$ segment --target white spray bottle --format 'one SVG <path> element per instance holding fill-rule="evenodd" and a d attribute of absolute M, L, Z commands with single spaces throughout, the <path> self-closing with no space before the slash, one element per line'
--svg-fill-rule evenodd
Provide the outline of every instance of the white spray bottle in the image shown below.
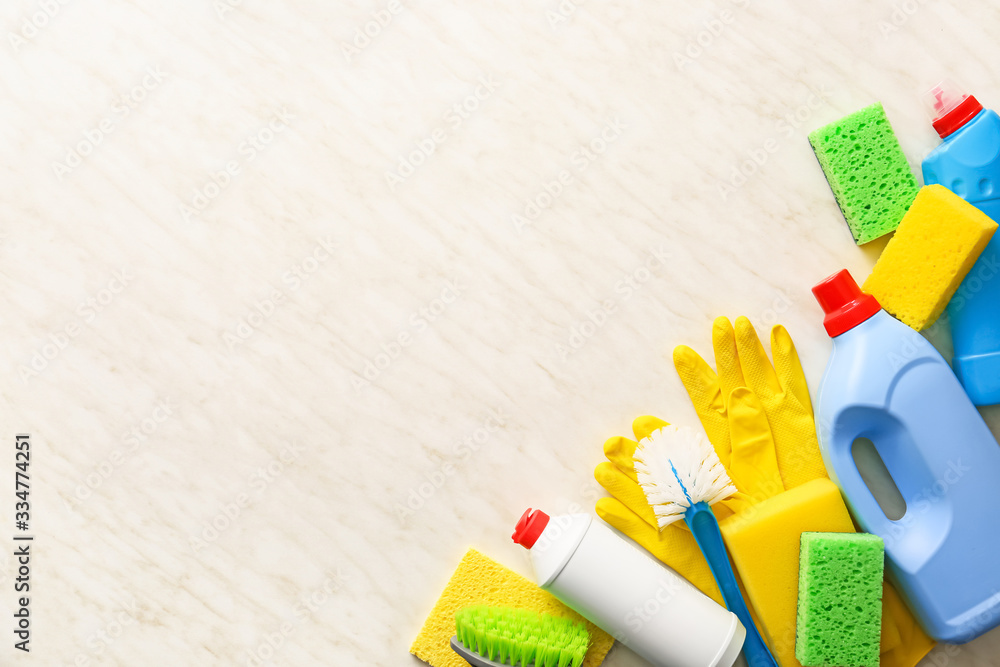
<path fill-rule="evenodd" d="M 742 648 L 746 632 L 736 616 L 703 594 L 687 581 L 614 533 L 611 529 L 583 514 L 550 517 L 541 511 L 528 509 L 522 516 L 513 535 L 514 541 L 528 549 L 538 585 L 657 667 L 731 667 Z"/>

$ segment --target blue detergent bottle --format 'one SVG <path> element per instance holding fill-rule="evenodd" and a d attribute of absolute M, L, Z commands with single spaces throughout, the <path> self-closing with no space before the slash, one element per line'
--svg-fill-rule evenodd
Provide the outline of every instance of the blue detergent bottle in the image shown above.
<path fill-rule="evenodd" d="M 942 184 L 984 212 L 994 220 L 1000 222 L 1000 117 L 995 111 L 984 109 L 974 96 L 965 94 L 947 79 L 925 94 L 924 103 L 943 142 L 922 163 L 924 184 Z M 954 342 L 953 369 L 975 405 L 990 405 L 1000 403 L 1000 234 L 995 234 L 956 292 L 947 308 Z"/>
<path fill-rule="evenodd" d="M 830 477 L 839 485 L 853 516 L 862 529 L 885 540 L 886 570 L 926 633 L 938 642 L 965 643 L 1000 624 L 1000 513 L 994 505 L 1000 483 L 1000 447 L 944 358 L 922 336 L 881 309 L 875 298 L 862 292 L 846 269 L 815 286 L 812 291 L 826 314 L 824 324 L 833 341 L 833 351 L 820 387 L 816 418 L 820 447 Z M 889 518 L 864 479 L 855 458 L 859 447 L 873 446 L 896 488 L 906 508 Z"/>

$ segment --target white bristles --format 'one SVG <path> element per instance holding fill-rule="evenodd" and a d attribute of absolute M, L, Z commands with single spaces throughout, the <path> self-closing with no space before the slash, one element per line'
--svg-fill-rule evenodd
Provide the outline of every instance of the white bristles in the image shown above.
<path fill-rule="evenodd" d="M 665 426 L 640 441 L 634 455 L 634 468 L 640 485 L 657 518 L 660 529 L 684 517 L 685 512 L 693 503 L 706 502 L 711 505 L 738 492 L 709 441 L 699 432 L 693 429 Z"/>

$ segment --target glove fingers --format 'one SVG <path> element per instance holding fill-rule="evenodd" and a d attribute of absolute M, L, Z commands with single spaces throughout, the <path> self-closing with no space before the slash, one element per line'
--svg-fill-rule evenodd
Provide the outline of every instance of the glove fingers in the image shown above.
<path fill-rule="evenodd" d="M 771 343 L 775 366 L 771 365 L 752 325 L 746 317 L 737 319 L 735 328 L 740 358 L 749 387 L 765 408 L 784 488 L 791 489 L 810 480 L 827 475 L 818 446 L 811 404 L 805 379 L 796 350 L 786 329 L 779 325 L 772 328 Z"/>
<path fill-rule="evenodd" d="M 779 382 L 784 391 L 794 396 L 808 413 L 812 413 L 812 408 L 805 377 L 796 349 L 786 329 L 781 325 L 776 325 L 771 329 L 770 342 L 775 371 Z"/>
<path fill-rule="evenodd" d="M 637 483 L 637 478 L 634 471 L 634 466 L 633 457 L 637 442 L 621 436 L 617 436 L 608 439 L 604 445 L 604 453 L 609 462 L 617 468 L 632 481 Z"/>
<path fill-rule="evenodd" d="M 634 420 L 632 426 L 633 432 L 637 441 L 647 437 L 657 430 L 669 425 L 669 423 L 653 416 L 640 416 Z"/>
<path fill-rule="evenodd" d="M 721 391 L 718 377 L 701 356 L 689 347 L 681 345 L 674 348 L 673 359 L 676 370 L 690 397 L 696 412 L 710 441 L 713 445 L 723 465 L 728 465 L 730 458 L 729 430 L 726 415 L 725 401 Z"/>
<path fill-rule="evenodd" d="M 742 369 L 733 327 L 728 318 L 721 316 L 714 320 L 712 329 L 713 347 L 719 384 L 723 401 L 728 401 L 730 393 L 735 387 L 746 385 L 743 368 Z"/>
<path fill-rule="evenodd" d="M 747 318 L 742 316 L 737 319 L 735 327 L 737 348 L 747 387 L 749 387 L 765 405 L 770 403 L 769 398 L 780 396 L 782 391 L 773 367 L 765 352 L 753 326 Z"/>
<path fill-rule="evenodd" d="M 602 498 L 597 501 L 596 508 L 598 516 L 614 528 L 635 541 L 720 605 L 725 605 L 705 559 L 691 534 L 675 525 L 671 525 L 661 532 L 651 526 L 620 502 L 612 498 Z"/>
<path fill-rule="evenodd" d="M 738 514 L 750 508 L 754 503 L 750 497 L 741 491 L 724 500 L 719 501 L 711 507 L 718 521 L 720 521 L 734 514 Z"/>
<path fill-rule="evenodd" d="M 729 403 L 729 422 L 733 452 L 729 473 L 737 489 L 749 495 L 755 503 L 785 491 L 779 470 L 772 433 L 763 406 L 755 394 L 745 387 L 738 387 L 731 392 Z"/>
<path fill-rule="evenodd" d="M 657 527 L 657 520 L 640 486 L 632 479 L 616 466 L 608 462 L 602 462 L 595 469 L 594 476 L 600 485 L 619 502 L 652 528 Z"/>

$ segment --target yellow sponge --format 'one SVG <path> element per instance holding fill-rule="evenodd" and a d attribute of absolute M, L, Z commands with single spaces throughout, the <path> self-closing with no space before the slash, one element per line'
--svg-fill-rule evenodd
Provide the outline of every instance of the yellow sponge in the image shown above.
<path fill-rule="evenodd" d="M 838 488 L 827 478 L 818 478 L 759 503 L 746 511 L 721 521 L 720 526 L 730 554 L 739 572 L 751 603 L 757 612 L 767 644 L 781 667 L 800 667 L 795 657 L 799 543 L 801 533 L 807 531 L 836 532 L 854 532 L 854 528 Z"/>
<path fill-rule="evenodd" d="M 997 224 L 985 214 L 941 185 L 931 185 L 921 188 L 862 288 L 877 299 L 882 307 L 897 318 L 918 331 L 925 329 L 937 319 L 997 229 Z"/>
<path fill-rule="evenodd" d="M 799 543 L 801 532 L 856 532 L 838 487 L 827 478 L 818 478 L 758 503 L 749 509 L 720 521 L 720 528 L 725 538 L 729 553 L 740 575 L 750 602 L 756 611 L 764 637 L 780 667 L 801 667 L 795 655 L 798 584 Z M 920 631 L 910 613 L 900 605 L 888 604 L 884 608 L 881 643 L 882 666 L 913 667 L 935 644 Z M 898 602 L 898 597 L 888 584 L 884 584 L 884 597 Z M 905 627 L 908 646 L 903 646 L 902 631 Z"/>
<path fill-rule="evenodd" d="M 583 663 L 584 667 L 596 667 L 602 663 L 613 643 L 613 638 L 564 605 L 553 595 L 541 589 L 533 583 L 473 549 L 469 549 L 445 588 L 410 648 L 409 652 L 435 667 L 468 667 L 468 663 L 457 655 L 450 647 L 450 639 L 455 633 L 455 614 L 459 609 L 476 604 L 530 609 L 583 622 L 591 635 L 591 645 Z"/>

